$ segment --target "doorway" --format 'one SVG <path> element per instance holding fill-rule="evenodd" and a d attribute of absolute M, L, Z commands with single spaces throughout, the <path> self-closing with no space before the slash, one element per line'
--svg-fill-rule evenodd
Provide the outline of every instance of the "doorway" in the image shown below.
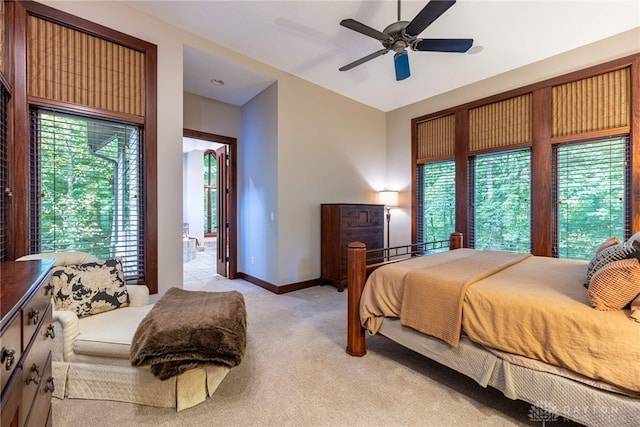
<path fill-rule="evenodd" d="M 203 279 L 215 277 L 234 279 L 238 277 L 237 268 L 237 201 L 236 178 L 236 160 L 237 140 L 233 138 L 189 129 L 183 129 L 183 161 L 184 189 L 183 204 L 183 253 L 185 273 L 194 269 Z M 201 262 L 210 259 L 215 251 L 215 262 Z"/>

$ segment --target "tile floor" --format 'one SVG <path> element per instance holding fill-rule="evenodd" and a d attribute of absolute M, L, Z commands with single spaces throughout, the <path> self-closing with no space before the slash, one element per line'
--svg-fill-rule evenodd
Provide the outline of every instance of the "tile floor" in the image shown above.
<path fill-rule="evenodd" d="M 190 261 L 183 263 L 183 285 L 185 289 L 194 288 L 199 288 L 203 285 L 212 281 L 219 280 L 226 280 L 226 278 L 216 273 L 216 238 L 206 238 L 204 244 L 204 251 L 200 250 L 196 251 L 196 258 Z"/>

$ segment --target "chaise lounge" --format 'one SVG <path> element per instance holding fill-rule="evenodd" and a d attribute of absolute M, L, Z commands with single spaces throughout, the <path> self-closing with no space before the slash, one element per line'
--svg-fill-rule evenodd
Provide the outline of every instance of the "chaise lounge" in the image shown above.
<path fill-rule="evenodd" d="M 148 287 L 139 285 L 126 285 L 130 305 L 97 314 L 80 317 L 73 311 L 56 309 L 54 302 L 53 316 L 54 336 L 52 354 L 52 366 L 55 383 L 54 397 L 119 401 L 153 406 L 174 408 L 178 411 L 197 405 L 211 396 L 229 371 L 230 367 L 210 364 L 191 369 L 165 380 L 161 380 L 154 376 L 148 366 L 133 367 L 130 358 L 131 344 L 137 327 L 154 305 L 150 304 Z M 92 255 L 80 252 L 58 252 L 52 253 L 28 255 L 18 260 L 55 258 L 54 267 L 79 265 L 99 261 Z"/>

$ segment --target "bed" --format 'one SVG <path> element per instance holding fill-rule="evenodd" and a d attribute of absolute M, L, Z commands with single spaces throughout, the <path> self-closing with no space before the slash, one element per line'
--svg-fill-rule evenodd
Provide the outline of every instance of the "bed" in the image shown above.
<path fill-rule="evenodd" d="M 563 417 L 590 426 L 640 426 L 640 324 L 631 319 L 629 309 L 602 311 L 591 308 L 588 292 L 583 285 L 588 271 L 592 268 L 588 262 L 492 251 L 479 251 L 462 248 L 462 235 L 454 232 L 449 241 L 449 251 L 425 256 L 409 256 L 402 260 L 367 265 L 367 248 L 358 241 L 349 245 L 348 278 L 348 325 L 347 352 L 353 356 L 365 356 L 365 334 L 379 334 L 468 376 L 484 387 L 491 386 L 502 391 L 506 397 L 532 403 L 530 413 L 522 415 L 532 421 L 554 421 Z"/>

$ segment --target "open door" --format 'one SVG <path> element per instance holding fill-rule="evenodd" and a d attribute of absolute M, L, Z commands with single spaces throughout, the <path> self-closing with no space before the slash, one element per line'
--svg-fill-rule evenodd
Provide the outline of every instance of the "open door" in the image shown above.
<path fill-rule="evenodd" d="M 229 246 L 228 242 L 229 220 L 228 221 L 229 213 L 228 209 L 229 203 L 229 182 L 227 170 L 228 165 L 227 144 L 216 150 L 217 174 L 217 254 L 217 274 L 228 277 L 228 250 Z"/>

